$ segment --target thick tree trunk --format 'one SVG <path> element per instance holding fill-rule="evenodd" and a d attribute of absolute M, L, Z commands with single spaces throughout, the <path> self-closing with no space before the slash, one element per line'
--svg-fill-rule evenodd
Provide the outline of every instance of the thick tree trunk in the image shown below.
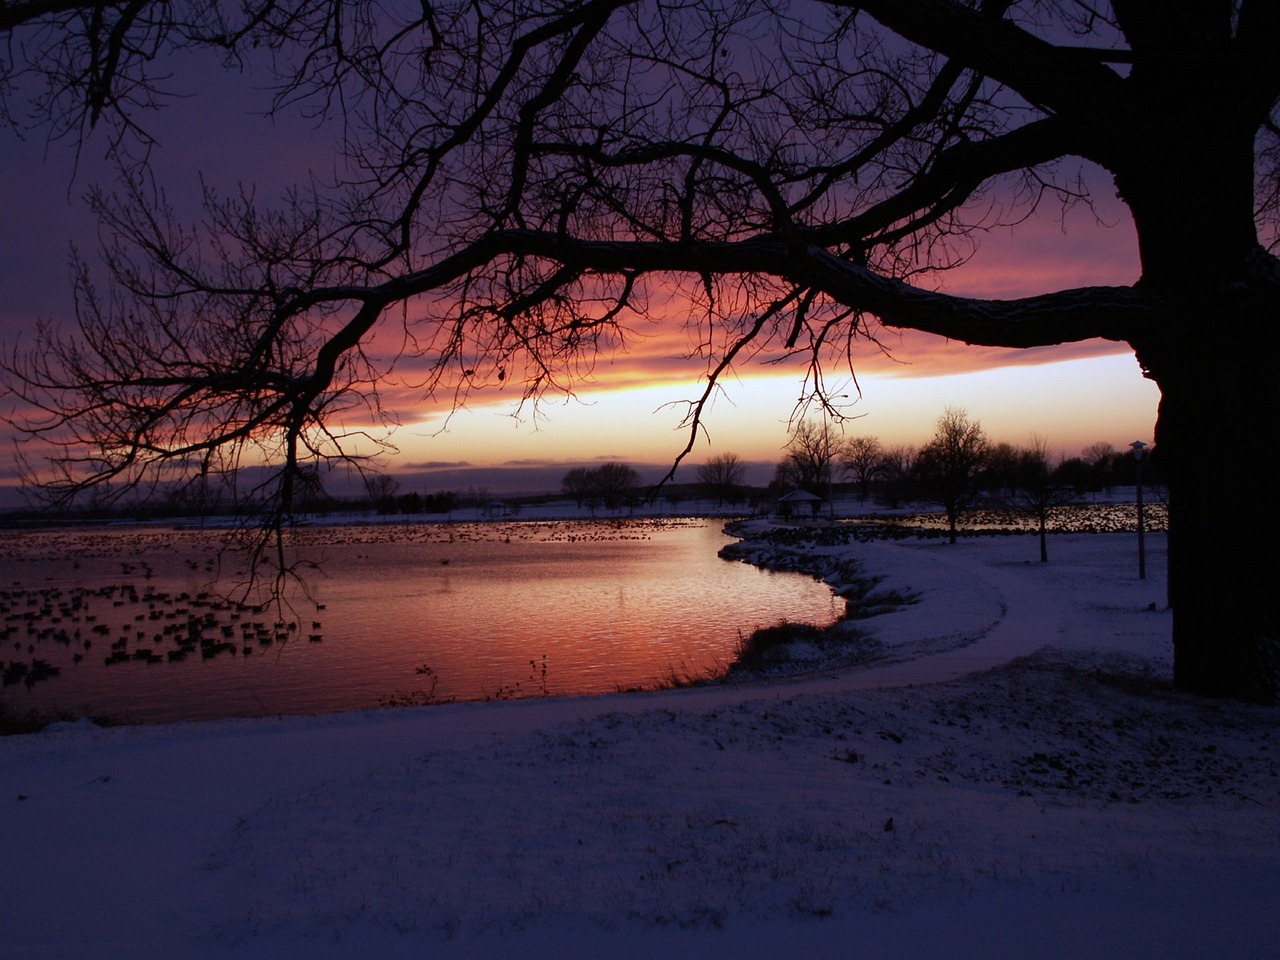
<path fill-rule="evenodd" d="M 1198 694 L 1274 704 L 1280 682 L 1280 522 L 1274 474 L 1266 465 L 1280 444 L 1280 264 L 1258 244 L 1254 215 L 1254 142 L 1259 118 L 1255 104 L 1184 69 L 1177 57 L 1151 58 L 1142 69 L 1142 114 L 1147 123 L 1124 136 L 1113 159 L 1117 186 L 1134 216 L 1143 268 L 1141 287 L 1170 304 L 1169 316 L 1132 342 L 1145 371 L 1162 388 L 1155 451 L 1170 489 L 1168 597 L 1173 611 L 1174 676 L 1177 687 Z"/>
<path fill-rule="evenodd" d="M 1175 346 L 1164 344 L 1155 356 L 1140 349 L 1138 354 L 1162 389 L 1155 450 L 1169 485 L 1170 511 L 1168 594 L 1173 614 L 1174 672 L 1177 687 L 1195 693 L 1265 703 L 1276 703 L 1280 679 L 1280 512 L 1274 470 L 1267 465 L 1280 445 L 1280 339 L 1256 313 L 1251 322 L 1222 324 L 1223 337 L 1206 336 Z M 1202 327 L 1213 327 L 1210 317 L 1200 317 Z"/>

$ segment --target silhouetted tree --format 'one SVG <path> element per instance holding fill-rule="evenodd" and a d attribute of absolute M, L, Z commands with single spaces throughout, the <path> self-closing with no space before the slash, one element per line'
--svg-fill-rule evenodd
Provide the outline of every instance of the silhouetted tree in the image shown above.
<path fill-rule="evenodd" d="M 463 493 L 461 498 L 463 506 L 481 510 L 486 509 L 491 500 L 490 490 L 487 485 L 480 484 L 468 487 Z"/>
<path fill-rule="evenodd" d="M 829 422 L 804 420 L 796 424 L 787 443 L 787 453 L 780 465 L 777 479 L 793 487 L 805 490 L 820 497 L 829 498 L 831 493 L 832 473 L 842 446 L 840 438 Z"/>
<path fill-rule="evenodd" d="M 602 502 L 606 508 L 615 509 L 622 505 L 640 484 L 639 474 L 633 467 L 616 461 L 611 461 L 593 468 L 577 467 L 567 472 L 562 482 L 563 490 L 574 498 L 578 507 L 589 506 L 592 510 Z"/>
<path fill-rule="evenodd" d="M 398 507 L 396 495 L 400 485 L 399 481 L 390 475 L 370 470 L 366 470 L 363 476 L 364 484 L 369 498 L 375 510 L 380 514 L 387 514 L 394 513 Z"/>
<path fill-rule="evenodd" d="M 1090 445 L 1082 451 L 1082 458 L 1089 465 L 1091 489 L 1100 491 L 1109 490 L 1113 483 L 1115 466 L 1117 460 L 1120 455 L 1110 443 L 1101 441 Z"/>
<path fill-rule="evenodd" d="M 882 461 L 881 481 L 878 488 L 878 501 L 883 505 L 890 508 L 898 508 L 914 497 L 913 468 L 917 452 L 914 448 L 908 445 L 896 445 L 885 449 Z"/>
<path fill-rule="evenodd" d="M 710 457 L 698 468 L 698 481 L 706 496 L 715 500 L 721 505 L 727 502 L 737 502 L 739 490 L 745 479 L 746 469 L 745 465 L 737 455 L 731 452 Z"/>
<path fill-rule="evenodd" d="M 216 514 L 224 505 L 224 499 L 223 478 L 219 477 L 210 478 L 207 473 L 200 473 L 175 486 L 167 495 L 173 510 L 178 514 L 190 514 L 202 519 Z"/>
<path fill-rule="evenodd" d="M 853 478 L 858 485 L 860 501 L 865 502 L 869 495 L 872 482 L 882 475 L 886 471 L 885 452 L 878 438 L 874 436 L 850 437 L 844 444 L 840 452 L 841 464 L 845 474 Z"/>
<path fill-rule="evenodd" d="M 458 497 L 453 491 L 446 491 L 427 495 L 424 499 L 424 510 L 429 513 L 436 514 L 449 514 L 456 508 Z"/>
<path fill-rule="evenodd" d="M 1013 496 L 1018 487 L 1022 465 L 1023 452 L 1007 441 L 989 442 L 983 466 L 982 485 L 997 497 L 1006 500 Z"/>
<path fill-rule="evenodd" d="M 278 108 L 346 112 L 334 191 L 296 191 L 275 211 L 259 210 L 252 194 L 210 196 L 207 230 L 178 225 L 145 173 L 132 170 L 117 196 L 97 194 L 111 287 L 78 270 L 78 333 L 49 330 L 9 364 L 8 386 L 33 415 L 20 421 L 54 456 L 36 469 L 55 500 L 104 483 L 128 491 L 148 476 L 188 472 L 211 452 L 226 470 L 256 457 L 278 466 L 273 523 L 288 515 L 297 462 L 343 456 L 348 438 L 333 430 L 362 417 L 361 436 L 386 421 L 374 386 L 396 358 L 366 348 L 385 325 L 423 367 L 422 389 L 456 397 L 514 377 L 529 401 L 549 390 L 568 391 L 599 349 L 615 349 L 661 288 L 689 299 L 692 334 L 711 381 L 689 406 L 689 452 L 718 377 L 747 357 L 776 347 L 809 359 L 808 387 L 824 403 L 823 361 L 856 353 L 876 321 L 978 344 L 1023 348 L 1100 338 L 1127 343 L 1162 394 L 1156 436 L 1170 493 L 1169 579 L 1176 684 L 1197 692 L 1272 701 L 1280 679 L 1276 551 L 1258 556 L 1254 543 L 1280 540 L 1280 515 L 1267 509 L 1250 526 L 1222 522 L 1217 503 L 1270 503 L 1273 483 L 1267 470 L 1221 471 L 1201 450 L 1205 436 L 1227 449 L 1280 447 L 1280 264 L 1273 253 L 1280 202 L 1280 5 L 1270 0 L 1099 1 L 929 0 L 799 3 L 485 0 L 393 6 L 363 0 L 244 3 L 71 0 L 0 7 L 0 89 L 11 93 L 4 117 L 19 117 L 18 93 L 35 89 L 35 110 L 52 136 L 103 128 L 122 145 L 134 142 L 175 49 L 209 47 L 234 69 L 262 49 L 281 72 Z M 1042 197 L 1053 207 L 1086 193 L 1077 158 L 1104 170 L 1131 215 L 1141 262 L 1141 281 L 991 301 L 940 293 L 926 274 L 965 260 L 974 228 L 1023 224 Z"/>
<path fill-rule="evenodd" d="M 600 465 L 591 471 L 593 489 L 607 509 L 616 509 L 626 503 L 640 485 L 640 475 L 632 466 L 616 461 L 612 461 Z"/>
<path fill-rule="evenodd" d="M 1010 504 L 1036 518 L 1041 562 L 1048 562 L 1047 539 L 1048 519 L 1054 508 L 1070 503 L 1079 496 L 1064 460 L 1051 464 L 1044 439 L 1035 438 L 1031 446 L 1020 451 L 1010 494 Z"/>
<path fill-rule="evenodd" d="M 326 492 L 319 464 L 311 463 L 300 466 L 296 485 L 296 498 L 297 508 L 300 513 L 326 513 L 332 503 L 332 497 Z"/>
<path fill-rule="evenodd" d="M 946 514 L 950 543 L 956 543 L 959 514 L 974 503 L 981 491 L 981 477 L 989 454 L 990 444 L 979 423 L 970 419 L 965 411 L 948 407 L 940 417 L 933 438 L 921 448 L 913 463 L 913 472 L 921 499 L 941 506 Z"/>
<path fill-rule="evenodd" d="M 565 493 L 573 498 L 577 507 L 582 508 L 587 502 L 593 491 L 591 472 L 587 467 L 575 467 L 568 470 L 562 481 L 562 488 Z"/>
<path fill-rule="evenodd" d="M 1064 482 L 1069 483 L 1078 497 L 1083 495 L 1091 489 L 1091 472 L 1089 466 L 1082 457 L 1070 457 L 1063 460 L 1056 471 Z"/>

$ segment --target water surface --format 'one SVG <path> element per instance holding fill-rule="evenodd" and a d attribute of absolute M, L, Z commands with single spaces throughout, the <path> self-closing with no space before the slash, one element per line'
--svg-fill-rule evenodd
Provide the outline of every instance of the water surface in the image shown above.
<path fill-rule="evenodd" d="M 290 538 L 296 555 L 317 566 L 276 605 L 256 606 L 262 597 L 244 594 L 244 574 L 238 553 L 219 553 L 219 535 L 208 532 L 124 529 L 11 535 L 0 540 L 0 657 L 9 681 L 0 696 L 10 712 L 104 716 L 137 722 L 321 712 L 402 703 L 608 692 L 718 674 L 729 664 L 740 637 L 782 619 L 832 623 L 844 605 L 824 586 L 800 575 L 768 572 L 716 556 L 728 539 L 716 522 L 648 521 L 377 525 L 305 528 Z M 58 672 L 39 680 L 39 662 Z"/>

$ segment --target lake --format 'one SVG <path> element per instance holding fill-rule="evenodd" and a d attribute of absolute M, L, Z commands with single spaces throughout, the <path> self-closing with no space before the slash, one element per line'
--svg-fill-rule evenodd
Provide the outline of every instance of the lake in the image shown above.
<path fill-rule="evenodd" d="M 136 723 L 323 712 L 399 704 L 610 692 L 718 675 L 731 662 L 740 637 L 784 619 L 828 625 L 843 613 L 844 602 L 823 585 L 801 575 L 769 572 L 716 556 L 728 538 L 717 521 L 626 520 L 604 521 L 387 524 L 307 527 L 290 533 L 290 555 L 314 566 L 274 604 L 245 593 L 241 554 L 220 550 L 219 533 L 127 527 L 0 536 L 0 700 L 11 714 L 92 716 Z"/>

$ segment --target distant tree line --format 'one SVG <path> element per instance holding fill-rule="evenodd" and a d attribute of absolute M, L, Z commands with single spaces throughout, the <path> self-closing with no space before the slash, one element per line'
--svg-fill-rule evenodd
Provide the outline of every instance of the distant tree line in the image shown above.
<path fill-rule="evenodd" d="M 1109 443 L 1094 443 L 1076 456 L 1051 457 L 1044 440 L 1036 438 L 1025 448 L 991 440 L 978 422 L 961 409 L 947 408 L 938 419 L 934 435 L 923 446 L 885 445 L 875 436 L 842 437 L 830 424 L 806 421 L 796 425 L 772 484 L 776 494 L 799 488 L 827 499 L 837 479 L 853 483 L 862 502 L 872 498 L 891 508 L 914 502 L 939 506 L 946 515 L 950 539 L 955 542 L 959 515 L 980 501 L 1020 510 L 1035 518 L 1041 535 L 1041 559 L 1048 559 L 1044 532 L 1051 510 L 1089 493 L 1137 483 L 1139 464 L 1130 451 L 1118 451 Z M 1142 462 L 1144 484 L 1162 483 L 1158 450 Z"/>
<path fill-rule="evenodd" d="M 698 481 L 699 487 L 704 496 L 715 501 L 720 505 L 742 503 L 747 497 L 747 490 L 745 484 L 746 466 L 736 454 L 726 453 L 710 457 L 698 468 Z"/>
<path fill-rule="evenodd" d="M 1041 554 L 1045 560 L 1044 530 L 1051 510 L 1082 496 L 1136 483 L 1138 464 L 1131 452 L 1099 441 L 1074 456 L 1051 456 L 1039 437 L 1024 447 L 993 441 L 963 409 L 947 408 L 938 419 L 934 435 L 922 447 L 883 444 L 877 436 L 845 436 L 829 423 L 802 421 L 796 425 L 770 485 L 764 490 L 746 484 L 746 464 L 734 452 L 714 455 L 698 466 L 695 484 L 668 484 L 664 497 L 673 506 L 692 494 L 723 505 L 755 504 L 800 488 L 828 500 L 839 490 L 893 509 L 916 502 L 935 505 L 946 515 L 950 537 L 955 540 L 959 515 L 979 502 L 1020 510 L 1037 520 L 1041 533 Z M 368 469 L 363 476 L 364 498 L 340 498 L 329 495 L 314 470 L 298 477 L 294 512 L 300 516 L 373 510 L 382 515 L 446 515 L 463 508 L 486 508 L 493 505 L 487 487 L 431 493 L 401 492 L 398 478 Z M 171 487 L 164 496 L 135 503 L 86 504 L 68 517 L 77 520 L 128 518 L 145 519 L 242 515 L 253 505 L 224 485 L 196 480 Z M 639 473 L 625 462 L 609 461 L 593 467 L 575 466 L 564 475 L 561 490 L 581 508 L 614 510 L 637 502 L 644 494 Z M 1162 485 L 1159 451 L 1154 449 L 1142 465 L 1144 483 Z M 49 517 L 47 510 L 9 512 L 11 522 Z"/>
<path fill-rule="evenodd" d="M 946 408 L 937 422 L 934 435 L 922 446 L 885 445 L 875 436 L 844 437 L 832 424 L 803 421 L 795 426 L 773 479 L 765 493 L 746 484 L 746 464 L 734 453 L 715 454 L 698 467 L 696 485 L 667 485 L 665 497 L 672 506 L 692 493 L 723 506 L 777 499 L 791 490 L 801 489 L 827 500 L 853 486 L 860 501 L 873 499 L 890 509 L 917 502 L 937 506 L 945 514 L 950 540 L 956 540 L 960 514 L 980 503 L 1021 511 L 1036 520 L 1041 536 L 1041 558 L 1047 560 L 1046 529 L 1051 510 L 1087 494 L 1136 483 L 1138 464 L 1130 451 L 1119 451 L 1106 442 L 1094 443 L 1075 456 L 1052 456 L 1040 437 L 1023 447 L 991 440 L 978 422 L 961 409 Z M 638 472 L 624 463 L 612 461 L 594 467 L 576 466 L 563 475 L 562 490 L 580 508 L 616 508 L 636 502 L 642 494 Z M 1144 482 L 1161 484 L 1158 455 L 1144 461 Z"/>
<path fill-rule="evenodd" d="M 364 478 L 369 505 L 380 515 L 404 514 L 409 515 L 434 514 L 447 514 L 461 506 L 459 494 L 451 491 L 423 495 L 415 491 L 399 494 L 400 482 L 391 476 L 369 471 Z"/>
<path fill-rule="evenodd" d="M 632 466 L 616 461 L 610 461 L 595 467 L 576 467 L 568 471 L 562 481 L 563 492 L 573 498 L 579 508 L 587 507 L 593 510 L 603 505 L 606 509 L 616 509 L 636 499 L 641 481 L 639 474 Z"/>

